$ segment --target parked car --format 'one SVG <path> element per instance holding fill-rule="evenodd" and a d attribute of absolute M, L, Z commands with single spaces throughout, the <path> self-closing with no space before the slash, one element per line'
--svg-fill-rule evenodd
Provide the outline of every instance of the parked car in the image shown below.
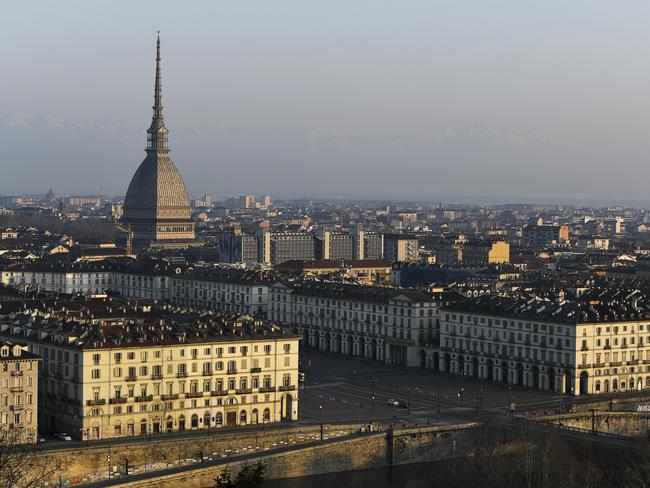
<path fill-rule="evenodd" d="M 397 407 L 399 407 L 400 403 L 397 400 L 393 399 L 389 399 L 387 403 L 392 406 Z"/>
<path fill-rule="evenodd" d="M 58 439 L 62 441 L 70 441 L 72 440 L 70 435 L 66 433 L 55 433 L 54 436 Z"/>

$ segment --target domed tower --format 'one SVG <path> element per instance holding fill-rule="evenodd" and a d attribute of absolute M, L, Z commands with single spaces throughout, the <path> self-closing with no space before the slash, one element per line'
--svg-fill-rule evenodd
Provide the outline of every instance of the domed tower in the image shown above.
<path fill-rule="evenodd" d="M 134 244 L 140 247 L 146 246 L 155 247 L 185 247 L 192 244 L 195 238 L 194 225 L 192 221 L 188 195 L 183 179 L 169 156 L 168 131 L 164 123 L 161 89 L 160 54 L 160 39 L 158 35 L 157 44 L 154 101 L 152 122 L 147 132 L 146 156 L 133 176 L 127 191 L 123 208 L 122 225 L 131 230 Z"/>

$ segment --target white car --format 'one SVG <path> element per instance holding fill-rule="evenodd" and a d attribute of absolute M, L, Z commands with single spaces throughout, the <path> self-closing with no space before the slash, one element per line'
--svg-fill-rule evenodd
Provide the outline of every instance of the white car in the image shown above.
<path fill-rule="evenodd" d="M 66 433 L 58 433 L 54 436 L 58 439 L 62 441 L 70 441 L 72 440 L 70 435 Z"/>
<path fill-rule="evenodd" d="M 396 407 L 399 406 L 399 402 L 397 400 L 393 399 L 389 399 L 387 403 L 388 403 L 388 405 Z"/>

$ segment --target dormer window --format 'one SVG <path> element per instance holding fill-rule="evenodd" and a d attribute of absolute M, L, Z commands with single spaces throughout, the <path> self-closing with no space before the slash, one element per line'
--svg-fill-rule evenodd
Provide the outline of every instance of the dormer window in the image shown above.
<path fill-rule="evenodd" d="M 0 355 L 4 357 L 8 356 L 9 354 L 9 347 L 7 346 L 2 346 L 2 348 L 0 350 Z"/>

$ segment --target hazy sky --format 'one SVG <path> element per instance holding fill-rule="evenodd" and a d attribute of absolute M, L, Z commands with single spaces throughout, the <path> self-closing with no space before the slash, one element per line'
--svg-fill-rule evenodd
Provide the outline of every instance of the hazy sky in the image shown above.
<path fill-rule="evenodd" d="M 192 194 L 270 193 L 276 195 L 457 199 L 538 200 L 551 198 L 650 200 L 647 183 L 650 171 L 650 4 L 647 0 L 495 1 L 326 0 L 194 1 L 52 1 L 2 2 L 0 13 L 0 193 L 54 190 L 59 193 L 123 192 L 144 155 L 145 131 L 151 116 L 156 29 L 161 31 L 163 63 L 163 98 L 173 157 Z"/>

